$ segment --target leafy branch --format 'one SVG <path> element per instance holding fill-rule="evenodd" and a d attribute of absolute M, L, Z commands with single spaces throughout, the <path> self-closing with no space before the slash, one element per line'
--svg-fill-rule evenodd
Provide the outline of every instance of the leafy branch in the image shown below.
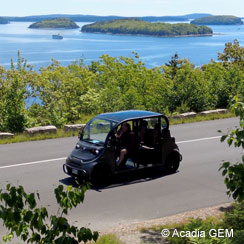
<path fill-rule="evenodd" d="M 222 170 L 222 175 L 226 177 L 225 178 L 224 183 L 225 183 L 228 190 L 227 195 L 232 197 L 239 202 L 242 202 L 244 199 L 244 155 L 242 155 L 242 162 L 239 162 L 232 164 L 229 162 L 224 162 L 221 166 L 219 170 Z M 227 142 L 229 146 L 234 145 L 234 147 L 240 147 L 244 150 L 244 103 L 241 101 L 239 101 L 238 97 L 235 97 L 233 101 L 232 110 L 235 114 L 237 116 L 239 116 L 240 120 L 240 127 L 233 130 L 228 134 L 221 137 L 221 142 L 227 140 Z"/>
<path fill-rule="evenodd" d="M 85 243 L 92 240 L 96 241 L 98 237 L 98 232 L 93 232 L 89 229 L 84 227 L 80 228 L 70 225 L 66 217 L 68 215 L 68 211 L 77 206 L 84 201 L 84 195 L 89 185 L 82 186 L 75 188 L 68 186 L 65 190 L 62 184 L 60 185 L 54 190 L 57 202 L 59 206 L 59 215 L 49 215 L 47 208 L 43 207 L 38 208 L 36 199 L 40 199 L 38 193 L 26 193 L 22 186 L 15 187 L 8 184 L 4 190 L 0 188 L 0 217 L 3 221 L 4 225 L 8 231 L 8 234 L 2 237 L 3 242 L 10 240 L 15 236 L 28 243 L 62 244 L 77 244 L 83 241 Z"/>

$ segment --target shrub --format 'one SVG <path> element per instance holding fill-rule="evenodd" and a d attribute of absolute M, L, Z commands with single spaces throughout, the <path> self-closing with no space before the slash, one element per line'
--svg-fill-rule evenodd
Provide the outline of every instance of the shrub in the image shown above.
<path fill-rule="evenodd" d="M 57 202 L 59 206 L 58 215 L 50 215 L 45 207 L 37 207 L 37 203 L 36 198 L 40 199 L 38 193 L 31 193 L 29 194 L 25 192 L 23 186 L 15 187 L 8 184 L 5 190 L 0 189 L 0 217 L 3 221 L 4 226 L 8 229 L 8 234 L 3 236 L 3 241 L 6 242 L 15 236 L 28 243 L 62 244 L 77 244 L 82 241 L 86 243 L 91 240 L 97 241 L 98 236 L 98 232 L 93 232 L 89 229 L 84 227 L 80 228 L 70 225 L 68 221 L 64 216 L 68 216 L 68 211 L 79 204 L 84 201 L 84 195 L 87 188 L 86 186 L 77 188 L 73 188 L 69 185 L 65 191 L 63 185 L 60 185 L 54 190 Z"/>

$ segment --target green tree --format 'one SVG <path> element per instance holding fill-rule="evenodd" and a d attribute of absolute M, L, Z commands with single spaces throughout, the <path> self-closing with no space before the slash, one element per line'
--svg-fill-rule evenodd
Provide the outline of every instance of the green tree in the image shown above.
<path fill-rule="evenodd" d="M 244 155 L 242 155 L 242 162 L 232 163 L 228 162 L 224 162 L 220 168 L 221 172 L 222 170 L 222 175 L 226 177 L 224 181 L 228 190 L 227 192 L 228 196 L 232 196 L 233 198 L 239 202 L 242 202 L 244 199 Z M 240 147 L 244 150 L 244 106 L 243 97 L 241 102 L 241 100 L 240 100 L 236 97 L 233 102 L 232 109 L 236 116 L 239 116 L 240 120 L 240 127 L 231 131 L 229 134 L 222 136 L 221 140 L 222 142 L 226 140 L 229 146 L 234 145 L 234 147 Z"/>
<path fill-rule="evenodd" d="M 211 62 L 207 64 L 202 66 L 202 67 L 204 78 L 209 84 L 209 90 L 212 108 L 224 108 L 228 107 L 229 104 L 232 97 L 233 97 L 233 93 L 231 89 L 232 88 L 232 84 L 230 80 L 232 79 L 228 73 L 228 72 L 222 63 L 220 62 L 211 61 Z"/>
<path fill-rule="evenodd" d="M 184 60 L 180 60 L 178 55 L 179 54 L 175 53 L 174 56 L 172 56 L 170 61 L 164 65 L 170 68 L 164 68 L 165 73 L 169 75 L 170 78 L 174 78 L 175 74 L 176 76 L 177 71 L 182 63 L 183 61 Z"/>
<path fill-rule="evenodd" d="M 6 94 L 7 82 L 5 80 L 6 74 L 7 72 L 5 68 L 0 66 L 0 131 L 4 131 L 5 129 L 5 119 L 4 115 L 5 115 L 4 109 L 5 109 L 6 98 Z"/>
<path fill-rule="evenodd" d="M 67 123 L 74 123 L 80 120 L 82 115 L 82 108 L 85 106 L 82 106 L 82 96 L 86 94 L 89 89 L 93 87 L 93 73 L 89 71 L 86 67 L 79 63 L 74 63 L 66 67 L 61 66 L 57 61 L 53 60 L 53 64 L 45 68 L 41 68 L 40 73 L 39 79 L 36 83 L 32 85 L 32 89 L 40 99 L 42 103 L 41 107 L 34 105 L 35 107 L 29 109 L 31 115 L 36 112 L 35 108 L 38 108 L 39 110 L 38 114 L 43 114 L 45 117 L 45 119 L 36 121 L 37 124 L 42 124 L 42 122 L 46 123 L 53 124 L 59 127 Z"/>
<path fill-rule="evenodd" d="M 177 63 L 180 64 L 177 68 L 175 65 L 167 66 L 162 67 L 165 69 L 167 75 L 169 75 L 169 78 L 172 77 L 173 86 L 172 87 L 172 91 L 170 95 L 170 110 L 173 111 L 183 103 L 191 110 L 198 112 L 198 111 L 202 111 L 211 107 L 210 99 L 209 86 L 209 82 L 205 79 L 202 71 L 198 68 L 194 68 L 194 65 L 187 60 L 178 60 Z"/>
<path fill-rule="evenodd" d="M 18 77 L 14 77 L 10 85 L 6 90 L 5 99 L 5 106 L 3 110 L 4 126 L 5 130 L 15 132 L 22 132 L 24 129 L 27 123 L 26 113 L 25 108 L 25 98 L 24 100 L 25 89 L 21 83 L 20 79 Z"/>
<path fill-rule="evenodd" d="M 101 56 L 100 60 L 92 63 L 88 68 L 96 75 L 95 90 L 100 95 L 98 96 L 100 111 L 103 112 L 130 109 L 142 109 L 158 111 L 162 112 L 167 106 L 168 98 L 168 94 L 171 84 L 162 72 L 160 68 L 155 68 L 151 69 L 147 68 L 143 62 L 139 59 L 138 55 L 134 52 L 134 58 L 123 57 L 117 58 L 106 55 Z"/>
<path fill-rule="evenodd" d="M 218 53 L 218 60 L 222 61 L 227 68 L 231 63 L 231 65 L 235 64 L 239 67 L 243 69 L 244 67 L 244 47 L 241 47 L 238 40 L 236 38 L 233 42 L 233 43 L 230 42 L 225 44 L 225 48 L 223 53 Z"/>
<path fill-rule="evenodd" d="M 12 60 L 11 65 L 11 69 L 7 70 L 1 66 L 0 69 L 0 131 L 6 131 L 19 132 L 23 131 L 28 124 L 28 117 L 26 111 L 26 101 L 31 98 L 33 94 L 30 88 L 32 83 L 36 83 L 35 82 L 37 78 L 37 73 L 32 70 L 32 66 L 29 66 L 24 58 L 21 57 L 20 52 L 18 52 L 18 59 L 16 68 Z"/>

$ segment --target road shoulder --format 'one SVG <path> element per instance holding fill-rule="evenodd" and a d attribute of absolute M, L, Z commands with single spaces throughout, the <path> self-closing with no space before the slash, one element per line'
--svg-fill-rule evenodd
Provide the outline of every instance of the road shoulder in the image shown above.
<path fill-rule="evenodd" d="M 198 218 L 205 219 L 210 216 L 220 217 L 224 212 L 227 209 L 231 208 L 232 203 L 226 203 L 206 208 L 203 208 L 178 214 L 157 219 L 144 221 L 140 222 L 135 222 L 131 224 L 122 224 L 119 226 L 112 229 L 106 230 L 101 233 L 101 235 L 106 234 L 116 234 L 119 238 L 119 239 L 127 244 L 132 244 L 148 243 L 144 240 L 150 240 L 150 243 L 164 243 L 162 237 L 154 233 L 149 231 L 144 233 L 140 232 L 140 229 L 145 228 L 149 228 L 154 226 L 165 225 L 170 225 L 174 223 L 180 223 L 185 221 L 190 218 Z"/>

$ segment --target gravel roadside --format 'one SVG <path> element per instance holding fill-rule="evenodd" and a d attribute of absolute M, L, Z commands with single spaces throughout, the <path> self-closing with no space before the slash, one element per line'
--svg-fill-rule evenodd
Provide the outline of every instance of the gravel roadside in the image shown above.
<path fill-rule="evenodd" d="M 231 207 L 232 203 L 226 203 L 220 205 L 204 208 L 199 209 L 178 214 L 157 219 L 140 222 L 136 222 L 128 225 L 124 224 L 114 228 L 102 232 L 101 234 L 116 234 L 119 238 L 119 239 L 127 244 L 140 244 L 144 243 L 157 244 L 166 243 L 164 239 L 159 234 L 152 231 L 148 231 L 147 233 L 141 233 L 140 230 L 142 228 L 149 228 L 153 226 L 163 225 L 183 222 L 190 218 L 199 218 L 204 219 L 210 216 L 215 216 L 217 217 L 222 215 L 224 211 Z"/>

